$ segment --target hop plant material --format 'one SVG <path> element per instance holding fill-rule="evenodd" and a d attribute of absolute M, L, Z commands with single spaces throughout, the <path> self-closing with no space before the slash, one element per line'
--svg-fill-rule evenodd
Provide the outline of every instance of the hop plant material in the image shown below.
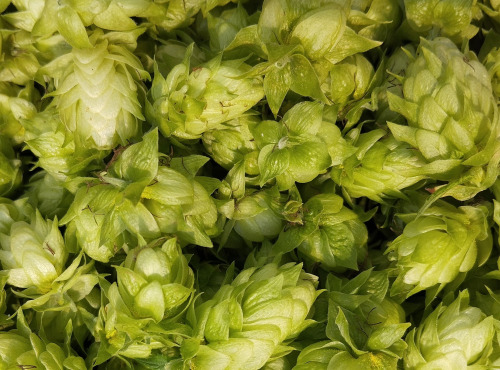
<path fill-rule="evenodd" d="M 0 136 L 0 196 L 4 196 L 10 193 L 18 186 L 19 186 L 22 180 L 22 172 L 20 169 L 21 161 L 17 158 L 10 142 L 7 137 Z"/>
<path fill-rule="evenodd" d="M 499 0 L 0 0 L 0 347 L 0 370 L 166 369 L 170 370 L 449 369 L 500 369 L 500 231 L 500 31 Z"/>
<path fill-rule="evenodd" d="M 44 220 L 38 210 L 29 223 L 22 221 L 14 222 L 6 232 L 2 234 L 0 259 L 3 269 L 7 271 L 9 275 L 8 283 L 19 288 L 25 288 L 34 292 L 45 293 L 51 289 L 53 283 L 62 273 L 68 254 L 61 233 L 58 228 L 57 218 L 53 220 Z"/>
<path fill-rule="evenodd" d="M 140 121 L 144 120 L 139 99 L 142 79 L 148 78 L 148 74 L 144 71 L 140 62 L 136 56 L 121 43 L 131 41 L 124 39 L 114 39 L 96 31 L 91 35 L 89 48 L 73 48 L 70 54 L 62 56 L 67 65 L 63 72 L 56 79 L 56 90 L 49 95 L 55 96 L 55 104 L 62 120 L 69 130 L 74 133 L 77 146 L 101 149 L 111 149 L 119 144 L 126 145 L 128 140 L 140 133 Z"/>
<path fill-rule="evenodd" d="M 0 135 L 9 138 L 14 145 L 18 145 L 24 141 L 24 129 L 20 121 L 30 118 L 35 114 L 36 110 L 35 106 L 31 100 L 35 98 L 36 94 L 31 86 L 21 89 L 7 83 L 0 83 L 0 111 L 2 112 L 2 116 L 0 120 Z"/>
<path fill-rule="evenodd" d="M 446 0 L 442 1 L 436 0 L 405 0 L 405 8 L 407 21 L 412 30 L 418 34 L 436 36 L 437 34 L 445 36 L 458 42 L 464 39 L 470 39 L 478 32 L 478 28 L 471 23 L 479 10 L 475 1 L 469 0 L 457 2 L 452 0 Z"/>
<path fill-rule="evenodd" d="M 485 68 L 472 53 L 462 54 L 450 40 L 445 38 L 438 38 L 431 41 L 422 39 L 414 61 L 407 68 L 404 76 L 400 77 L 403 87 L 403 98 L 388 92 L 390 108 L 404 116 L 408 122 L 408 126 L 388 122 L 389 128 L 397 140 L 405 142 L 416 148 L 429 163 L 433 163 L 435 173 L 429 176 L 439 180 L 459 180 L 445 193 L 462 200 L 470 198 L 480 191 L 492 185 L 498 174 L 499 140 L 499 119 L 497 103 L 492 93 L 491 83 Z"/>
<path fill-rule="evenodd" d="M 402 17 L 402 12 L 397 0 L 356 0 L 351 3 L 351 8 L 348 19 L 348 24 L 360 35 L 373 40 L 384 41 L 389 40 L 394 36 L 393 33 L 401 23 Z"/>
<path fill-rule="evenodd" d="M 194 276 L 192 271 L 188 266 L 188 262 L 174 238 L 166 241 L 160 239 L 145 247 L 138 247 L 131 250 L 122 266 L 117 266 L 117 283 L 111 285 L 107 284 L 102 287 L 106 290 L 107 302 L 100 310 L 95 334 L 101 343 L 99 351 L 103 353 L 97 361 L 101 363 L 113 356 L 122 356 L 130 358 L 147 358 L 155 349 L 164 348 L 173 344 L 172 337 L 176 334 L 185 335 L 179 325 L 174 325 L 184 313 L 190 301 L 193 291 Z M 161 246 L 156 244 L 164 242 Z"/>
<path fill-rule="evenodd" d="M 398 276 L 391 289 L 391 294 L 403 299 L 422 290 L 427 290 L 436 294 L 447 284 L 460 277 L 476 266 L 484 264 L 490 255 L 492 248 L 492 235 L 489 227 L 491 210 L 488 205 L 468 206 L 455 207 L 442 200 L 420 214 L 406 214 L 400 216 L 406 223 L 403 233 L 392 242 L 387 250 L 390 258 L 396 261 Z"/>
<path fill-rule="evenodd" d="M 235 278 L 231 284 L 222 286 L 213 298 L 198 306 L 190 318 L 196 334 L 192 340 L 183 343 L 181 349 L 185 361 L 189 366 L 202 368 L 211 367 L 218 369 L 260 369 L 274 356 L 280 357 L 279 345 L 294 338 L 312 322 L 306 318 L 317 295 L 316 287 L 316 277 L 303 272 L 301 266 L 291 263 L 279 267 L 274 264 L 269 264 L 259 269 L 252 268 L 244 270 Z M 207 344 L 200 344 L 203 340 Z"/>
<path fill-rule="evenodd" d="M 190 72 L 190 60 L 193 50 L 192 44 L 187 50 L 183 63 L 178 65 L 165 78 L 156 70 L 152 88 L 149 93 L 149 98 L 146 104 L 146 114 L 149 120 L 160 128 L 161 132 L 166 136 L 173 136 L 180 139 L 198 139 L 206 132 L 216 129 L 224 122 L 237 118 L 257 104 L 263 96 L 262 80 L 258 77 L 239 77 L 251 68 L 241 60 L 223 61 L 217 57 Z"/>
<path fill-rule="evenodd" d="M 399 198 L 404 197 L 402 190 L 417 183 L 425 178 L 427 164 L 424 158 L 413 150 L 408 144 L 399 142 L 391 135 L 387 135 L 383 130 L 373 130 L 368 133 L 362 134 L 354 141 L 357 151 L 340 165 L 333 167 L 330 173 L 332 179 L 341 186 L 343 190 L 350 197 L 356 198 L 365 196 L 375 201 L 382 203 L 385 198 L 395 197 Z M 429 167 L 428 172 L 433 174 L 433 169 Z"/>
<path fill-rule="evenodd" d="M 298 356 L 296 370 L 315 369 L 328 369 L 332 367 L 343 368 L 364 368 L 368 369 L 395 368 L 406 349 L 406 344 L 402 338 L 410 323 L 404 323 L 404 312 L 402 307 L 387 297 L 389 282 L 387 272 L 366 270 L 348 282 L 332 275 L 328 276 L 328 321 L 326 327 L 326 334 L 329 340 L 321 341 L 304 348 Z"/>
<path fill-rule="evenodd" d="M 224 123 L 218 129 L 205 132 L 202 137 L 203 144 L 210 156 L 220 165 L 229 170 L 235 166 L 239 162 L 244 161 L 244 172 L 252 176 L 258 175 L 258 166 L 257 162 L 258 152 L 255 140 L 252 134 L 252 129 L 260 122 L 256 116 L 251 115 L 247 116 L 241 116 L 237 119 L 232 120 Z"/>
<path fill-rule="evenodd" d="M 135 317 L 152 317 L 156 322 L 173 317 L 180 312 L 182 305 L 191 297 L 194 278 L 193 274 L 175 239 L 171 239 L 158 248 L 147 247 L 135 249 L 129 252 L 123 266 L 116 267 L 119 293 Z"/>
<path fill-rule="evenodd" d="M 66 128 L 55 108 L 51 107 L 22 122 L 25 131 L 24 138 L 26 146 L 36 155 L 38 160 L 36 165 L 42 168 L 49 174 L 62 182 L 69 178 L 73 178 L 79 175 L 84 175 L 93 170 L 98 168 L 102 163 L 102 158 L 107 155 L 107 151 L 101 151 L 89 148 L 82 148 L 77 146 L 74 134 Z"/>
<path fill-rule="evenodd" d="M 461 291 L 455 301 L 448 305 L 441 303 L 423 322 L 418 328 L 412 330 L 407 336 L 408 350 L 405 355 L 404 360 L 405 369 L 422 369 L 431 367 L 448 368 L 452 367 L 463 368 L 476 366 L 488 368 L 491 364 L 490 357 L 493 351 L 495 327 L 499 323 L 491 316 L 487 317 L 479 308 L 469 306 L 469 296 L 467 291 Z"/>
<path fill-rule="evenodd" d="M 360 218 L 356 213 L 344 206 L 342 198 L 334 194 L 319 194 L 306 201 L 299 211 L 300 217 L 292 222 L 282 230 L 274 246 L 276 252 L 284 253 L 296 248 L 308 258 L 320 263 L 329 269 L 340 269 L 344 268 L 357 269 L 358 262 L 362 261 L 366 253 L 367 230 Z"/>

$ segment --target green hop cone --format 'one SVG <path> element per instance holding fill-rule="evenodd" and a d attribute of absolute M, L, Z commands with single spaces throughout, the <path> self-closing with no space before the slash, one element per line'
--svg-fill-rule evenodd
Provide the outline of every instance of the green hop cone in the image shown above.
<path fill-rule="evenodd" d="M 205 19 L 207 16 L 209 11 L 219 6 L 223 6 L 231 2 L 238 2 L 235 0 L 198 0 L 186 1 L 182 0 L 160 1 L 154 0 L 156 1 L 148 1 L 149 7 L 142 13 L 138 16 L 146 17 L 148 21 L 168 31 L 171 31 L 178 28 L 185 28 L 194 22 L 196 16 L 201 10 Z"/>
<path fill-rule="evenodd" d="M 21 288 L 26 288 L 31 292 L 43 294 L 51 290 L 53 282 L 62 274 L 68 254 L 61 233 L 58 228 L 57 218 L 53 220 L 45 220 L 38 211 L 31 218 L 30 222 L 20 221 L 12 223 L 8 229 L 0 235 L 0 259 L 3 268 L 9 274 L 8 284 Z"/>
<path fill-rule="evenodd" d="M 210 194 L 219 186 L 219 181 L 195 175 L 198 171 L 209 159 L 199 155 L 177 158 L 170 158 L 158 152 L 158 131 L 155 129 L 145 135 L 142 141 L 132 145 L 116 149 L 113 156 L 104 169 L 99 172 L 96 178 L 77 178 L 67 186 L 75 192 L 75 198 L 67 212 L 61 220 L 61 224 L 66 225 L 66 238 L 74 245 L 78 244 L 91 258 L 105 263 L 126 244 L 143 246 L 163 235 L 176 235 L 183 244 L 189 243 L 209 247 L 213 246 L 210 238 L 219 233 L 217 208 Z"/>
<path fill-rule="evenodd" d="M 0 32 L 0 53 L 2 57 L 0 64 L 0 81 L 10 82 L 14 84 L 23 86 L 28 84 L 32 81 L 40 66 L 37 56 L 37 49 L 33 47 L 33 42 L 29 32 L 24 32 L 17 28 L 15 22 L 13 22 L 14 28 L 9 27 L 3 20 L 9 21 L 8 14 L 2 14 L 2 20 L 0 20 L 1 29 Z"/>
<path fill-rule="evenodd" d="M 78 356 L 70 349 L 69 342 L 71 338 L 71 326 L 66 327 L 64 331 L 66 335 L 65 344 L 61 345 L 44 340 L 42 337 L 32 332 L 25 318 L 22 310 L 17 311 L 17 329 L 0 332 L 0 368 L 8 370 L 21 369 L 64 370 L 83 370 L 87 369 L 85 362 L 82 358 Z"/>
<path fill-rule="evenodd" d="M 462 54 L 450 40 L 445 38 L 438 38 L 432 41 L 421 40 L 416 56 L 406 70 L 404 77 L 399 77 L 402 84 L 403 97 L 388 92 L 390 108 L 407 119 L 408 125 L 388 123 L 389 128 L 396 139 L 407 143 L 418 150 L 426 160 L 434 165 L 434 173 L 427 176 L 438 180 L 453 181 L 441 191 L 460 200 L 469 199 L 478 192 L 492 185 L 498 174 L 500 158 L 500 145 L 498 140 L 500 123 L 496 101 L 492 93 L 491 83 L 486 69 L 477 59 L 473 53 Z"/>
<path fill-rule="evenodd" d="M 387 297 L 389 283 L 387 271 L 378 271 L 366 270 L 351 280 L 341 279 L 329 274 L 327 281 L 328 299 L 328 319 L 326 329 L 327 341 L 319 341 L 303 349 L 298 356 L 297 363 L 293 370 L 320 369 L 392 369 L 397 367 L 398 360 L 402 358 L 407 345 L 402 338 L 410 324 L 405 322 L 405 315 L 402 307 Z"/>
<path fill-rule="evenodd" d="M 230 284 L 222 286 L 213 298 L 201 304 L 188 316 L 195 330 L 195 338 L 182 342 L 181 349 L 186 365 L 193 368 L 208 369 L 260 369 L 270 360 L 286 355 L 290 350 L 285 346 L 312 322 L 306 319 L 318 293 L 315 287 L 318 278 L 302 271 L 300 265 L 291 263 L 279 267 L 274 264 L 269 264 L 259 269 L 253 268 L 243 270 Z"/>
<path fill-rule="evenodd" d="M 74 133 L 77 147 L 97 148 L 101 150 L 113 148 L 119 144 L 126 145 L 127 141 L 140 133 L 140 121 L 144 120 L 139 99 L 142 87 L 141 80 L 150 77 L 144 70 L 138 58 L 125 45 L 132 43 L 125 34 L 122 39 L 95 31 L 90 38 L 91 45 L 86 48 L 73 48 L 71 52 L 52 62 L 50 66 L 46 66 L 47 73 L 55 77 L 56 90 L 48 95 L 55 97 L 55 103 L 61 119 L 68 129 Z M 66 64 L 65 68 L 60 72 L 61 63 Z"/>
<path fill-rule="evenodd" d="M 275 178 L 280 190 L 289 190 L 295 182 L 304 183 L 309 182 L 330 167 L 336 155 L 334 146 L 341 140 L 336 134 L 338 129 L 330 123 L 323 120 L 323 105 L 316 102 L 302 102 L 292 107 L 284 116 L 280 122 L 272 121 L 263 121 L 253 128 L 252 133 L 259 150 L 258 163 L 260 174 L 260 186 Z"/>
<path fill-rule="evenodd" d="M 341 111 L 348 103 L 362 99 L 367 93 L 375 73 L 373 66 L 361 53 L 348 57 L 341 62 L 330 67 L 329 79 L 325 82 L 330 85 L 323 89 L 332 102 L 338 106 Z"/>
<path fill-rule="evenodd" d="M 26 147 L 32 151 L 37 158 L 36 166 L 42 168 L 49 174 L 62 181 L 69 177 L 85 174 L 97 168 L 102 164 L 102 159 L 109 153 L 106 151 L 101 151 L 94 149 L 78 148 L 75 142 L 75 135 L 69 131 L 61 120 L 55 108 L 49 108 L 22 122 L 25 132 L 25 141 Z"/>
<path fill-rule="evenodd" d="M 404 358 L 404 369 L 424 369 L 437 368 L 441 369 L 490 368 L 491 363 L 490 356 L 493 350 L 496 320 L 491 316 L 487 317 L 479 308 L 469 306 L 469 295 L 467 291 L 463 291 L 458 294 L 458 298 L 448 305 L 440 303 L 432 313 L 428 315 L 418 328 L 412 330 L 407 337 L 408 349 Z"/>
<path fill-rule="evenodd" d="M 374 41 L 360 35 L 347 24 L 350 9 L 347 2 L 343 4 L 336 2 L 325 3 L 320 1 L 313 1 L 305 3 L 282 0 L 265 0 L 257 26 L 252 25 L 242 29 L 228 48 L 229 50 L 242 46 L 257 50 L 267 61 L 256 65 L 252 71 L 253 75 L 264 75 L 264 89 L 267 101 L 272 112 L 276 116 L 289 90 L 301 95 L 310 97 L 325 103 L 329 102 L 321 88 L 324 70 L 348 57 L 378 47 L 381 42 Z"/>
<path fill-rule="evenodd" d="M 130 358 L 137 359 L 146 359 L 151 356 L 154 350 L 165 347 L 165 344 L 158 340 L 159 332 L 157 331 L 150 334 L 148 331 L 148 325 L 154 320 L 150 318 L 144 319 L 135 317 L 120 295 L 117 285 L 114 283 L 110 285 L 109 282 L 100 282 L 103 299 L 94 328 L 94 333 L 96 340 L 93 348 L 97 348 L 93 363 L 94 366 L 101 365 L 111 358 L 116 357 L 120 359 Z"/>
<path fill-rule="evenodd" d="M 402 12 L 397 0 L 356 0 L 351 2 L 351 10 L 348 19 L 348 23 L 352 29 L 356 31 L 359 35 L 373 40 L 384 41 L 389 40 L 393 37 L 393 33 L 400 24 L 402 17 Z"/>
<path fill-rule="evenodd" d="M 52 290 L 44 295 L 34 295 L 30 296 L 24 295 L 25 298 L 32 298 L 23 304 L 22 308 L 33 314 L 30 318 L 33 327 L 36 327 L 38 332 L 43 335 L 43 340 L 61 343 L 67 340 L 69 335 L 81 348 L 91 338 L 99 308 L 101 304 L 101 295 L 97 284 L 102 276 L 98 274 L 94 266 L 94 261 L 85 264 L 85 258 L 83 253 L 79 253 L 52 285 Z"/>
<path fill-rule="evenodd" d="M 165 78 L 156 68 L 152 87 L 148 94 L 148 100 L 146 104 L 146 115 L 149 121 L 157 125 L 165 136 L 172 136 L 179 139 L 199 139 L 204 132 L 216 129 L 224 122 L 237 118 L 250 109 L 264 97 L 261 77 L 239 77 L 251 68 L 241 60 L 222 61 L 220 56 L 190 71 L 190 59 L 193 49 L 193 45 L 189 45 L 183 63 L 175 66 Z"/>
<path fill-rule="evenodd" d="M 366 244 L 368 237 L 368 233 L 361 217 L 353 211 L 343 205 L 343 200 L 340 196 L 325 193 L 313 197 L 304 204 L 299 212 L 301 216 L 296 220 L 289 223 L 281 232 L 274 246 L 275 253 L 286 253 L 296 248 L 309 259 L 321 263 L 326 269 L 342 269 L 347 268 L 358 269 L 358 262 L 362 261 L 366 254 Z"/>
<path fill-rule="evenodd" d="M 216 204 L 211 195 L 219 186 L 220 182 L 216 179 L 196 175 L 197 173 L 210 159 L 199 155 L 192 155 L 186 157 L 172 158 L 168 166 L 160 166 L 156 179 L 158 182 L 150 184 L 142 193 L 143 203 L 156 220 L 161 233 L 171 235 L 175 233 L 182 245 L 191 244 L 207 247 L 213 247 L 212 238 L 221 233 L 221 226 L 218 222 L 219 216 Z"/>
<path fill-rule="evenodd" d="M 487 204 L 483 205 L 455 207 L 443 201 L 439 201 L 418 215 L 414 213 L 398 215 L 406 224 L 401 235 L 391 242 L 386 252 L 390 259 L 394 260 L 397 268 L 398 276 L 391 289 L 391 294 L 401 300 L 422 290 L 427 290 L 431 298 L 447 284 L 457 279 L 463 279 L 468 271 L 485 263 L 490 255 L 492 248 L 492 238 L 490 224 L 491 211 Z"/>
<path fill-rule="evenodd" d="M 54 343 L 45 343 L 36 335 L 32 334 L 27 338 L 15 332 L 12 331 L 0 333 L 0 366 L 5 370 L 24 369 L 59 370 L 83 370 L 87 369 L 84 360 L 80 357 L 73 354 L 66 354 L 62 347 Z"/>
<path fill-rule="evenodd" d="M 79 247 L 92 258 L 99 261 L 106 262 L 126 243 L 143 245 L 147 244 L 146 240 L 152 240 L 160 237 L 160 231 L 153 216 L 140 201 L 141 195 L 148 184 L 152 182 L 158 172 L 158 134 L 156 129 L 144 135 L 142 142 L 117 149 L 113 158 L 108 164 L 106 169 L 98 174 L 98 178 L 77 178 L 71 187 L 75 187 L 75 198 L 67 212 L 61 220 L 62 225 L 68 225 L 66 229 L 66 238 L 74 244 L 78 243 Z"/>
<path fill-rule="evenodd" d="M 157 322 L 165 319 L 169 319 L 180 313 L 185 306 L 193 292 L 194 275 L 181 251 L 180 247 L 176 244 L 176 239 L 169 239 L 160 248 L 146 247 L 138 247 L 129 252 L 123 266 L 116 267 L 117 273 L 118 288 L 121 296 L 135 317 L 144 318 L 152 318 Z"/>
<path fill-rule="evenodd" d="M 352 141 L 357 150 L 355 154 L 346 159 L 342 164 L 333 167 L 330 173 L 333 180 L 342 187 L 343 192 L 352 198 L 367 197 L 382 204 L 386 198 L 405 198 L 402 190 L 416 184 L 425 178 L 426 171 L 432 173 L 433 169 L 431 165 L 427 165 L 425 159 L 408 144 L 397 141 L 392 135 L 388 135 L 382 130 L 374 130 L 361 134 Z"/>

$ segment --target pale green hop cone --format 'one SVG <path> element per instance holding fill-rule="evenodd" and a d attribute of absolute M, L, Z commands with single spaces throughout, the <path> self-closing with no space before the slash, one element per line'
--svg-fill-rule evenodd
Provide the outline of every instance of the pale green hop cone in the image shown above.
<path fill-rule="evenodd" d="M 279 350 L 296 336 L 312 322 L 306 318 L 318 293 L 315 289 L 317 278 L 302 271 L 301 266 L 291 263 L 279 267 L 274 264 L 269 264 L 259 269 L 252 268 L 244 270 L 235 278 L 231 284 L 222 286 L 213 298 L 198 306 L 188 317 L 195 329 L 195 337 L 183 343 L 181 349 L 186 366 L 199 369 L 260 369 L 277 353 L 282 353 L 281 357 L 290 351 Z"/>

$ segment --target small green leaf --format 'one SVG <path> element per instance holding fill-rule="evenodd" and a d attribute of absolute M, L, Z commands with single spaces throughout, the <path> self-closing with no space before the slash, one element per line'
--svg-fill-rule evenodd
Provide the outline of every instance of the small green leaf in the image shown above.
<path fill-rule="evenodd" d="M 261 176 L 260 183 L 262 187 L 267 181 L 268 181 L 274 178 L 282 173 L 286 171 L 289 165 L 289 151 L 287 148 L 279 149 L 279 142 L 277 145 L 269 144 L 262 149 L 259 155 L 258 163 Z"/>

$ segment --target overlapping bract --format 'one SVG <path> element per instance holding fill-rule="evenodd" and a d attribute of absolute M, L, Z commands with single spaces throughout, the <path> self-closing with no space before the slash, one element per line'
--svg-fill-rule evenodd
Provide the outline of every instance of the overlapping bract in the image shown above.
<path fill-rule="evenodd" d="M 419 214 L 403 214 L 399 216 L 406 224 L 401 235 L 392 241 L 386 252 L 390 258 L 395 260 L 398 271 L 398 276 L 391 289 L 391 294 L 403 299 L 422 290 L 430 290 L 440 291 L 445 285 L 462 276 L 473 268 L 484 264 L 490 255 L 492 248 L 492 238 L 489 226 L 489 215 L 491 211 L 486 205 L 455 207 L 443 201 L 439 201 Z"/>
<path fill-rule="evenodd" d="M 341 369 L 360 368 L 372 369 L 383 368 L 396 368 L 398 361 L 403 355 L 407 345 L 402 338 L 410 323 L 404 323 L 404 312 L 402 307 L 387 297 L 389 283 L 387 273 L 368 270 L 347 282 L 332 275 L 328 276 L 328 319 L 325 330 L 328 340 L 319 341 L 303 349 L 299 355 L 297 361 L 296 370 L 337 368 Z"/>
<path fill-rule="evenodd" d="M 0 197 L 0 222 L 0 368 L 10 369 L 250 369 L 279 370 L 297 369 L 500 368 L 500 268 L 499 249 L 500 206 L 499 81 L 500 10 L 498 0 L 310 0 L 185 0 L 0 0 Z"/>
<path fill-rule="evenodd" d="M 469 306 L 469 297 L 467 291 L 459 292 L 457 299 L 448 305 L 440 304 L 423 322 L 417 329 L 413 329 L 408 335 L 408 350 L 404 359 L 404 365 L 406 369 L 422 369 L 431 367 L 450 368 L 487 367 L 492 366 L 491 357 L 495 340 L 495 326 L 499 323 L 491 316 L 487 317 L 479 308 Z"/>
<path fill-rule="evenodd" d="M 146 106 L 147 117 L 153 124 L 157 125 L 165 136 L 172 136 L 179 139 L 197 139 L 206 132 L 217 129 L 222 123 L 238 117 L 258 103 L 263 96 L 262 81 L 259 77 L 240 78 L 239 76 L 251 68 L 242 60 L 222 61 L 219 56 L 190 71 L 190 59 L 192 52 L 192 45 L 187 49 L 183 64 L 178 65 L 165 77 L 156 71 Z"/>
<path fill-rule="evenodd" d="M 431 41 L 422 39 L 414 61 L 406 68 L 405 76 L 401 78 L 403 97 L 388 93 L 390 108 L 407 118 L 408 126 L 388 123 L 389 128 L 397 140 L 407 143 L 419 150 L 428 163 L 434 163 L 434 175 L 428 175 L 439 180 L 447 180 L 458 179 L 457 184 L 449 189 L 446 193 L 462 200 L 467 199 L 492 185 L 498 175 L 499 140 L 499 119 L 497 103 L 492 93 L 491 84 L 485 67 L 472 55 L 462 54 L 450 40 L 445 38 L 438 38 Z"/>
<path fill-rule="evenodd" d="M 186 341 L 180 349 L 184 354 L 184 359 L 191 367 L 225 369 L 258 369 L 263 367 L 270 358 L 280 357 L 288 352 L 285 346 L 286 341 L 294 338 L 311 323 L 306 318 L 317 295 L 316 286 L 316 277 L 302 271 L 301 266 L 291 263 L 279 267 L 274 264 L 268 264 L 258 269 L 252 268 L 244 270 L 235 278 L 231 284 L 222 286 L 214 297 L 198 306 L 189 318 L 195 329 L 195 337 L 190 341 Z M 203 340 L 207 344 L 200 344 Z"/>
<path fill-rule="evenodd" d="M 88 48 L 73 48 L 72 52 L 63 56 L 68 66 L 62 71 L 50 71 L 56 79 L 56 90 L 50 94 L 56 97 L 54 102 L 62 121 L 71 132 L 75 133 L 76 145 L 80 146 L 101 149 L 110 149 L 120 144 L 125 145 L 128 140 L 140 133 L 140 125 L 139 121 L 144 119 L 138 98 L 141 79 L 147 78 L 147 73 L 142 69 L 142 65 L 135 55 L 122 44 L 133 41 L 133 36 L 117 38 L 107 37 L 96 31 L 91 36 L 89 40 L 90 44 Z M 56 67 L 61 68 L 57 60 L 52 62 Z"/>

